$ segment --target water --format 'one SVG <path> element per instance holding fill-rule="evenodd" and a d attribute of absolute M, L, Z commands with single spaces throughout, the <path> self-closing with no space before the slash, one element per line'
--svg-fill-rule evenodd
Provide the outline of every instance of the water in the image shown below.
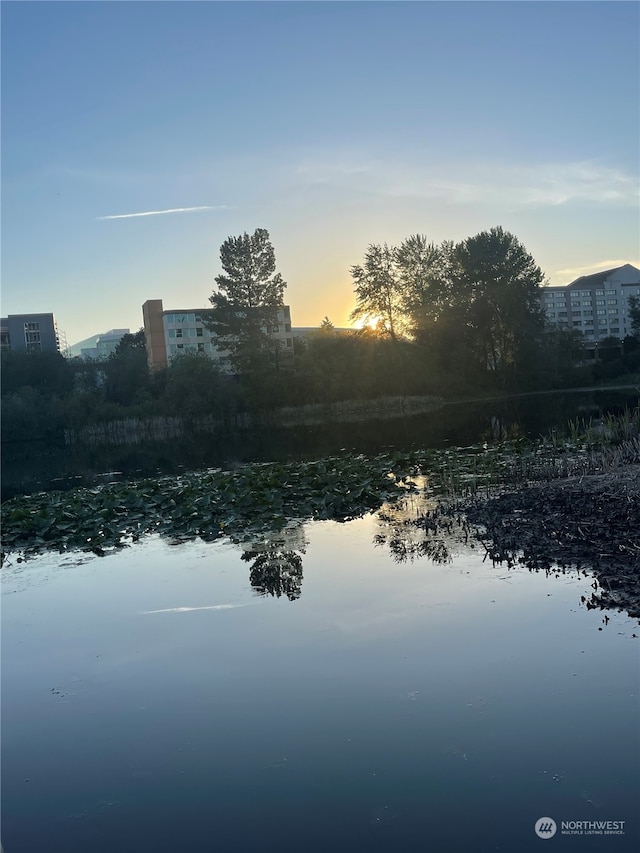
<path fill-rule="evenodd" d="M 178 440 L 117 447 L 45 447 L 35 442 L 2 444 L 2 500 L 37 490 L 63 489 L 123 478 L 152 476 L 254 461 L 307 460 L 345 452 L 376 454 L 391 448 L 400 450 L 463 446 L 527 436 L 535 439 L 555 428 L 564 428 L 570 420 L 590 420 L 609 412 L 616 413 L 638 405 L 638 390 L 547 394 L 512 398 L 477 404 L 450 404 L 436 411 L 404 418 L 346 423 L 319 424 L 311 427 L 251 430 L 241 429 L 219 434 L 197 434 Z"/>
<path fill-rule="evenodd" d="M 285 547 L 304 559 L 296 597 L 259 595 L 240 548 L 225 542 L 171 544 L 156 537 L 106 558 L 48 555 L 3 569 L 3 843 L 6 853 L 165 853 L 208 853 L 212 850 L 287 853 L 438 851 L 538 851 L 542 843 L 533 830 L 538 817 L 549 816 L 559 824 L 554 843 L 564 850 L 625 851 L 639 850 L 638 815 L 638 624 L 621 614 L 582 610 L 579 596 L 591 594 L 590 578 L 571 573 L 557 577 L 490 566 L 471 550 L 460 553 L 450 563 L 394 562 L 386 549 L 372 546 L 380 521 L 369 516 L 349 523 L 318 522 L 292 528 Z M 561 820 L 625 820 L 624 836 L 560 836 Z"/>

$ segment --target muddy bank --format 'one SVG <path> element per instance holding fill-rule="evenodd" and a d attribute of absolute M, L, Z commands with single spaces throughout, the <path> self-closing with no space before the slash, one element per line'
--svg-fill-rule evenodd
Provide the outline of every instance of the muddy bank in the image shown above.
<path fill-rule="evenodd" d="M 497 563 L 520 564 L 534 570 L 552 571 L 555 567 L 583 569 L 594 573 L 593 594 L 582 602 L 589 608 L 597 607 L 621 609 L 640 619 L 640 464 L 630 464 L 605 473 L 589 474 L 528 486 L 483 499 L 476 498 L 453 504 L 446 509 L 445 515 L 464 517 L 467 532 L 483 544 L 489 558 Z"/>

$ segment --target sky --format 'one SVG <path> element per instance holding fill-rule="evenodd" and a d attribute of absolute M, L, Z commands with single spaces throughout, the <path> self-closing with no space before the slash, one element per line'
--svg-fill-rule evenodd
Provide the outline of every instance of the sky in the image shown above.
<path fill-rule="evenodd" d="M 295 326 L 316 326 L 327 315 L 336 326 L 347 325 L 355 302 L 350 271 L 372 243 L 398 244 L 410 234 L 423 233 L 432 241 L 461 240 L 498 225 L 515 234 L 554 285 L 565 284 L 580 275 L 640 260 L 639 154 L 640 150 L 640 4 L 633 2 L 247 2 L 31 2 L 0 3 L 2 50 L 2 314 L 52 311 L 69 344 L 112 328 L 140 329 L 144 300 L 163 298 L 165 310 L 206 307 L 221 268 L 218 250 L 225 239 L 259 227 L 269 230 Z"/>

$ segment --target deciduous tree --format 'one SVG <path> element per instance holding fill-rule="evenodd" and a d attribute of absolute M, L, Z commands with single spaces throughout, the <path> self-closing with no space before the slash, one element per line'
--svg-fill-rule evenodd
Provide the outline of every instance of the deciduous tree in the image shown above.
<path fill-rule="evenodd" d="M 455 245 L 451 258 L 451 303 L 462 310 L 463 322 L 462 334 L 466 335 L 475 357 L 486 371 L 501 375 L 504 381 L 513 379 L 519 367 L 522 352 L 544 330 L 544 313 L 540 304 L 540 287 L 544 279 L 543 273 L 532 257 L 514 235 L 497 226 Z"/>
<path fill-rule="evenodd" d="M 377 330 L 395 340 L 402 336 L 406 327 L 406 315 L 403 288 L 395 261 L 395 248 L 385 244 L 372 244 L 367 248 L 362 266 L 356 265 L 351 268 L 351 275 L 353 279 L 356 298 L 356 306 L 349 317 L 353 320 L 362 320 L 369 323 L 374 322 Z"/>
<path fill-rule="evenodd" d="M 447 275 L 447 263 L 451 252 L 452 244 L 446 242 L 440 245 L 428 241 L 426 236 L 417 233 L 404 240 L 393 254 L 402 293 L 403 311 L 407 315 L 412 338 L 419 339 L 437 321 L 450 306 L 450 281 Z"/>

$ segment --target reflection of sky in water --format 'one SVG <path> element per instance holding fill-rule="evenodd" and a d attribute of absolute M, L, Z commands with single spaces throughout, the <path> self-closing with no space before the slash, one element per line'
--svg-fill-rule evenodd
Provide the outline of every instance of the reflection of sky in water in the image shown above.
<path fill-rule="evenodd" d="M 534 850 L 541 843 L 532 830 L 537 818 L 628 820 L 626 836 L 591 840 L 594 851 L 638 849 L 633 819 L 638 787 L 638 652 L 637 627 L 627 617 L 579 609 L 580 594 L 590 593 L 589 579 L 569 574 L 554 580 L 525 570 L 494 568 L 472 552 L 458 555 L 450 564 L 394 563 L 386 549 L 371 546 L 380 524 L 369 517 L 349 524 L 317 523 L 291 534 L 304 550 L 302 596 L 296 601 L 255 594 L 240 548 L 223 543 L 170 546 L 154 539 L 106 558 L 44 557 L 3 570 L 3 843 L 7 853 L 101 853 L 105 851 L 274 851 Z M 562 849 L 582 850 L 589 839 L 561 838 Z"/>

